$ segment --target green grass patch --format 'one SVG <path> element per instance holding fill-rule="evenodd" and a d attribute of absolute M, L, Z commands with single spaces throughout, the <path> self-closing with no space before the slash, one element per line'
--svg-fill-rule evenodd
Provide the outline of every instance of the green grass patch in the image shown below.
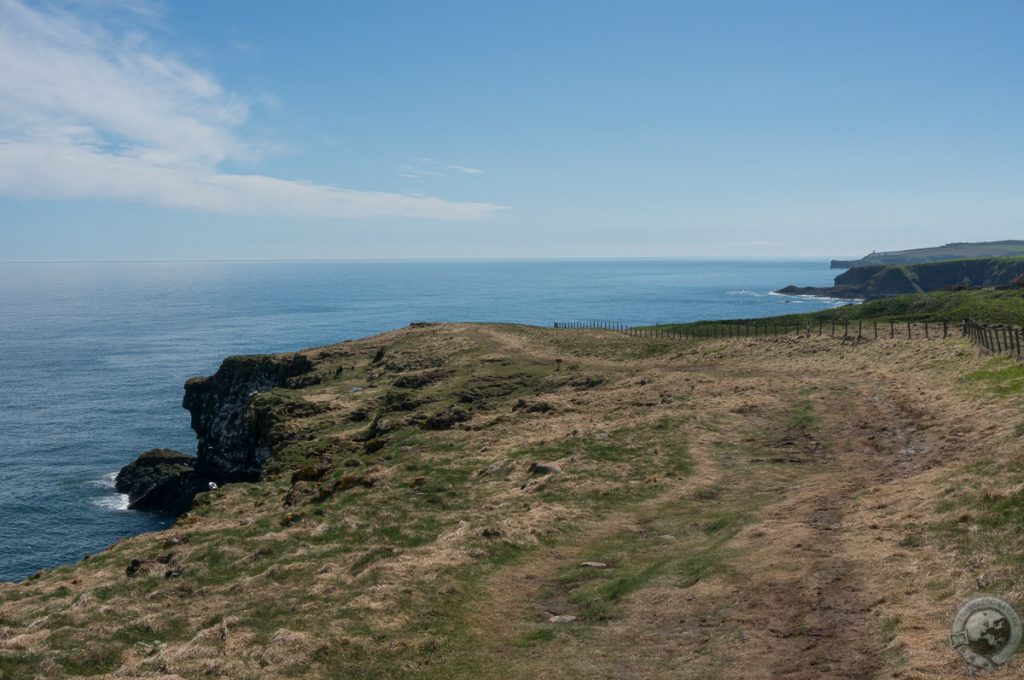
<path fill-rule="evenodd" d="M 883 645 L 887 645 L 895 639 L 901 620 L 899 616 L 891 616 L 893 617 L 888 617 L 883 620 L 880 627 L 880 640 Z"/>
<path fill-rule="evenodd" d="M 937 291 L 898 296 L 843 306 L 811 313 L 782 315 L 755 319 L 739 319 L 662 325 L 657 327 L 661 332 L 683 332 L 703 337 L 772 336 L 786 332 L 809 331 L 813 334 L 831 335 L 833 321 L 837 324 L 836 335 L 842 335 L 845 323 L 850 323 L 850 332 L 856 334 L 856 321 L 864 322 L 863 333 L 873 338 L 874 328 L 869 322 L 879 322 L 879 337 L 888 337 L 889 331 L 888 322 L 936 323 L 933 337 L 941 337 L 941 325 L 944 320 L 951 335 L 959 335 L 963 318 L 972 318 L 978 321 L 994 324 L 1024 325 L 1024 290 L 979 290 Z"/>
<path fill-rule="evenodd" d="M 530 647 L 553 641 L 556 637 L 556 633 L 554 629 L 549 626 L 544 628 L 539 628 L 528 633 L 521 637 L 516 644 L 521 647 Z"/>
<path fill-rule="evenodd" d="M 1011 359 L 1004 357 L 993 357 L 987 361 L 983 368 L 967 375 L 965 378 L 969 383 L 973 383 L 981 386 L 988 391 L 999 396 L 1017 395 L 1024 391 L 1024 366 Z M 1018 433 L 1024 433 L 1024 424 L 1018 427 Z"/>
<path fill-rule="evenodd" d="M 814 405 L 812 401 L 808 399 L 801 399 L 793 408 L 787 416 L 786 425 L 787 429 L 809 429 L 820 423 L 820 417 L 815 411 Z"/>
<path fill-rule="evenodd" d="M 1024 461 L 1017 460 L 1008 464 L 989 462 L 976 463 L 966 466 L 964 473 L 968 476 L 941 502 L 944 518 L 927 528 L 944 550 L 953 550 L 965 559 L 972 555 L 992 555 L 998 568 L 989 570 L 989 588 L 995 590 L 1011 589 L 1024 578 L 1024 535 L 1019 531 L 1024 522 L 1024 490 L 1019 490 L 1024 483 Z M 1000 491 L 992 490 L 986 482 L 998 480 Z"/>

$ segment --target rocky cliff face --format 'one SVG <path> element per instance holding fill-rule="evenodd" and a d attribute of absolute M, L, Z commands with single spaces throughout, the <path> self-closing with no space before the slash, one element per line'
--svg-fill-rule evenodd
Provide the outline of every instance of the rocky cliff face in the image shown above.
<path fill-rule="evenodd" d="M 198 438 L 196 470 L 218 484 L 258 479 L 262 466 L 270 455 L 269 436 L 269 414 L 264 410 L 253 407 L 253 396 L 283 386 L 289 379 L 310 371 L 312 363 L 302 355 L 285 355 L 228 357 L 213 376 L 193 378 L 186 383 L 183 405 L 191 414 L 191 425 Z"/>
<path fill-rule="evenodd" d="M 1005 285 L 1024 272 L 1024 258 L 1008 257 L 1004 258 L 978 258 L 910 265 L 878 265 L 854 267 L 835 278 L 835 286 L 822 288 L 789 286 L 778 291 L 783 294 L 810 295 L 857 299 L 866 299 L 932 291 L 954 286 L 979 287 Z"/>
<path fill-rule="evenodd" d="M 272 412 L 258 404 L 257 395 L 285 385 L 289 380 L 309 371 L 313 364 L 301 354 L 228 357 L 213 376 L 192 378 L 186 383 L 183 405 L 191 414 L 191 425 L 198 438 L 197 453 L 194 458 L 175 451 L 156 449 L 147 452 L 120 471 L 116 483 L 118 490 L 129 495 L 131 508 L 179 516 L 189 509 L 196 494 L 215 484 L 257 480 L 271 450 Z"/>

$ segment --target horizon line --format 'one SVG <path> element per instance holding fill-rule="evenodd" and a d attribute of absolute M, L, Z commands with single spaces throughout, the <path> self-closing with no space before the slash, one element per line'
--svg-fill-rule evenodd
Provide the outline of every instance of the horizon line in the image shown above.
<path fill-rule="evenodd" d="M 360 258 L 204 258 L 182 259 L 85 259 L 25 260 L 0 260 L 0 265 L 13 264 L 91 264 L 144 263 L 268 263 L 393 262 L 527 262 L 546 261 L 553 262 L 576 261 L 677 261 L 712 260 L 726 261 L 737 260 L 786 261 L 804 260 L 837 259 L 836 256 L 820 255 L 797 255 L 777 256 L 755 255 L 693 255 L 689 256 L 648 256 L 626 257 L 600 256 L 588 257 L 557 256 L 517 257 L 500 257 L 376 258 L 372 257 Z"/>

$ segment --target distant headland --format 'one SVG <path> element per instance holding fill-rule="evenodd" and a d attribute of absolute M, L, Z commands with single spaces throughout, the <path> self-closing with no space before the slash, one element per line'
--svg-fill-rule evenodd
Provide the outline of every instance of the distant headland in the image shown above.
<path fill-rule="evenodd" d="M 1024 240 L 1005 240 L 999 241 L 970 243 L 964 242 L 949 243 L 942 246 L 896 251 L 873 252 L 857 260 L 832 260 L 829 266 L 833 269 L 845 269 L 873 265 L 892 265 L 919 264 L 958 259 L 998 257 L 1024 256 Z"/>
<path fill-rule="evenodd" d="M 849 268 L 835 278 L 833 287 L 806 287 L 790 285 L 775 292 L 790 295 L 804 295 L 850 299 L 870 299 L 953 288 L 999 287 L 1020 285 L 1024 280 L 1024 241 L 1007 241 L 972 243 L 952 243 L 937 247 L 887 252 L 876 252 L 854 261 L 831 260 L 831 268 Z"/>

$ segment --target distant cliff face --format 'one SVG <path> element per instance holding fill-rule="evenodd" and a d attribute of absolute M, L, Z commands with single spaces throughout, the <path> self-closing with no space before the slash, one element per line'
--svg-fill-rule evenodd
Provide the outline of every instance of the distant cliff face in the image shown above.
<path fill-rule="evenodd" d="M 239 481 L 252 481 L 257 479 L 264 463 L 270 455 L 268 414 L 251 407 L 255 395 L 284 385 L 288 379 L 306 372 L 312 367 L 311 362 L 300 354 L 280 356 L 238 356 L 226 358 L 214 376 L 191 378 L 186 384 L 183 405 L 191 414 L 191 425 L 198 438 L 196 470 L 218 484 Z"/>
<path fill-rule="evenodd" d="M 943 288 L 962 285 L 972 287 L 996 286 L 1008 284 L 1016 277 L 1024 273 L 1024 257 L 997 257 L 954 260 L 911 265 L 876 265 L 855 267 L 835 277 L 835 286 L 823 288 L 789 286 L 776 292 L 798 295 L 802 294 L 844 298 L 865 299 L 931 291 Z"/>

